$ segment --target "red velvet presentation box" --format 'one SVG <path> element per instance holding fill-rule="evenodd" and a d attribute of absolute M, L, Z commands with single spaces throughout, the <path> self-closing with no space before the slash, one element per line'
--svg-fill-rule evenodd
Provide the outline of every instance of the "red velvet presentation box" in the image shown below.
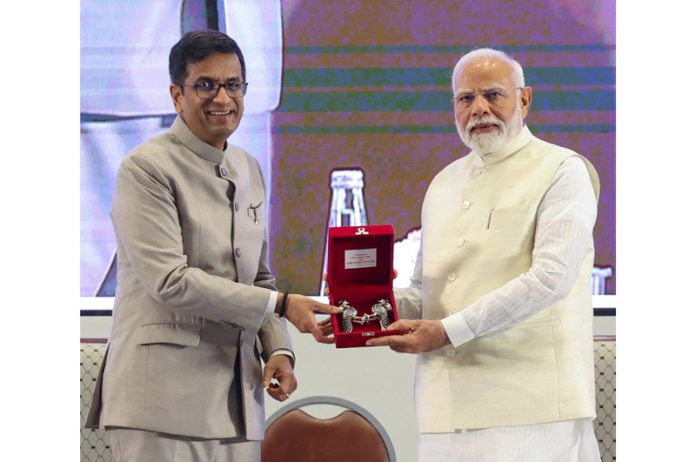
<path fill-rule="evenodd" d="M 394 233 L 391 225 L 374 225 L 361 227 L 329 227 L 328 242 L 327 281 L 330 291 L 329 300 L 332 305 L 339 306 L 341 301 L 346 301 L 357 310 L 357 319 L 373 314 L 372 307 L 383 298 L 391 304 L 392 309 L 388 314 L 390 324 L 398 320 L 398 316 L 392 288 Z M 382 330 L 378 319 L 363 323 L 352 322 L 352 332 L 344 332 L 341 327 L 343 314 L 332 314 L 333 331 L 337 348 L 343 348 L 364 346 L 368 339 L 390 335 L 398 335 L 398 332 Z"/>

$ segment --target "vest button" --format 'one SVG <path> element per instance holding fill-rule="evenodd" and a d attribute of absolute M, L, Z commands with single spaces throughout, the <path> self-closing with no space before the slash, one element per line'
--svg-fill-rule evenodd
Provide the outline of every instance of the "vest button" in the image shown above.
<path fill-rule="evenodd" d="M 237 213 L 239 211 L 240 207 L 239 203 L 237 201 L 234 205 L 234 209 Z"/>
<path fill-rule="evenodd" d="M 453 282 L 456 278 L 458 276 L 454 273 L 449 273 L 447 277 L 447 278 L 449 282 Z"/>
<path fill-rule="evenodd" d="M 469 209 L 471 205 L 470 201 L 463 201 L 462 204 L 462 208 L 466 210 L 467 209 Z"/>
<path fill-rule="evenodd" d="M 457 242 L 457 246 L 459 247 L 463 246 L 465 242 L 466 242 L 464 238 L 459 238 Z"/>
<path fill-rule="evenodd" d="M 227 169 L 225 167 L 221 166 L 220 167 L 220 172 L 221 176 L 226 177 L 228 173 Z"/>
<path fill-rule="evenodd" d="M 446 355 L 448 358 L 452 358 L 455 357 L 456 353 L 457 352 L 453 349 L 447 349 L 446 351 Z"/>
<path fill-rule="evenodd" d="M 235 250 L 235 254 L 237 258 L 241 257 L 241 253 L 242 253 L 240 248 L 236 248 Z"/>

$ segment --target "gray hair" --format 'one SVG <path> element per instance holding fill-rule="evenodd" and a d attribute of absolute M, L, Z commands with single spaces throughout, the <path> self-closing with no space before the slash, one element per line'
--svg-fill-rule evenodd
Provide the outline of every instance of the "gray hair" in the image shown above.
<path fill-rule="evenodd" d="M 511 65 L 513 69 L 513 79 L 516 87 L 524 87 L 525 85 L 523 69 L 521 65 L 515 60 L 504 52 L 490 48 L 479 48 L 468 53 L 461 57 L 453 69 L 452 80 L 453 92 L 455 89 L 454 77 L 461 68 L 473 61 L 482 58 L 490 58 L 503 60 Z"/>

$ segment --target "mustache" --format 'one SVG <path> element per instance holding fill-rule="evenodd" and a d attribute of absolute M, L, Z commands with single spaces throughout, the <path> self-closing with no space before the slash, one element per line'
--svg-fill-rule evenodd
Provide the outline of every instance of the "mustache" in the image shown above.
<path fill-rule="evenodd" d="M 480 126 L 485 125 L 493 125 L 500 129 L 504 128 L 501 120 L 496 117 L 492 116 L 485 116 L 468 122 L 466 130 L 469 133 L 474 129 Z"/>

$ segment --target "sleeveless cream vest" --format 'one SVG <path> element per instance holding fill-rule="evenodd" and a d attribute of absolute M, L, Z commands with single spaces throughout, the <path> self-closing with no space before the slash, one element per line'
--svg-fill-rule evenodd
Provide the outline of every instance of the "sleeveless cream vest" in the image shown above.
<path fill-rule="evenodd" d="M 498 334 L 476 338 L 446 355 L 444 348 L 418 356 L 416 377 L 416 407 L 421 432 L 450 432 L 454 430 L 532 424 L 595 416 L 591 280 L 594 251 L 591 247 L 585 257 L 577 280 L 568 296 L 515 327 Z M 535 138 L 524 127 L 524 133 L 529 141 L 506 158 L 475 168 L 477 157 L 471 154 L 452 163 L 436 176 L 429 188 L 422 208 L 422 239 L 423 263 L 422 294 L 424 319 L 440 319 L 464 309 L 478 299 L 528 270 L 531 266 L 537 210 L 559 167 L 568 157 L 578 156 L 586 163 L 597 198 L 599 194 L 599 181 L 594 167 L 577 153 Z M 456 252 L 452 243 L 465 241 Z"/>

